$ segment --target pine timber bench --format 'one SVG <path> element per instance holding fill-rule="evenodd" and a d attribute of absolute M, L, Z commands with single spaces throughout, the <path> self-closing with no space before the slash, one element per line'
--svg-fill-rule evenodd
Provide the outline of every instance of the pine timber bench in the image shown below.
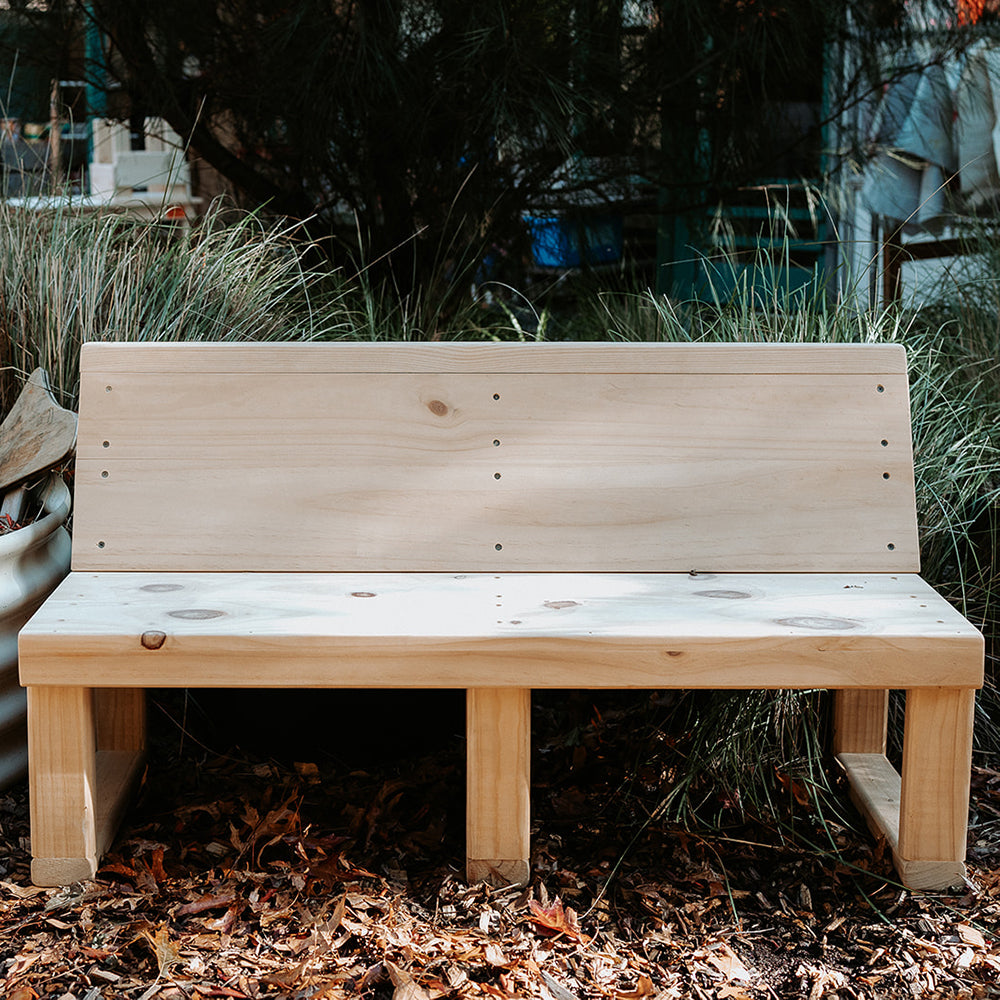
<path fill-rule="evenodd" d="M 83 348 L 72 572 L 20 634 L 20 673 L 28 692 L 32 879 L 46 886 L 92 877 L 115 832 L 143 754 L 145 687 L 458 688 L 467 690 L 467 871 L 469 878 L 521 883 L 529 877 L 530 692 L 532 688 L 832 689 L 835 693 L 834 747 L 869 826 L 886 837 L 902 879 L 913 889 L 945 888 L 963 879 L 974 695 L 983 678 L 983 638 L 920 578 L 905 354 L 900 347 L 876 345 L 375 344 L 88 344 Z M 902 780 L 885 756 L 888 689 L 907 690 Z"/>

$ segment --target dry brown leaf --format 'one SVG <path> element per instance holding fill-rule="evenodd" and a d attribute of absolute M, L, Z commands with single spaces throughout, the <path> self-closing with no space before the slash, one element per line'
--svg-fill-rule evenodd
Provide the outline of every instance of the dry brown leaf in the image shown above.
<path fill-rule="evenodd" d="M 491 942 L 486 945 L 484 952 L 484 956 L 487 963 L 493 966 L 500 967 L 508 965 L 508 961 L 500 947 L 495 942 Z"/>
<path fill-rule="evenodd" d="M 416 983 L 408 972 L 388 961 L 384 961 L 384 965 L 394 987 L 393 1000 L 430 1000 L 430 994 Z"/>
<path fill-rule="evenodd" d="M 555 1000 L 578 1000 L 576 994 L 566 988 L 545 971 L 542 971 L 541 977 L 545 985 L 549 992 Z"/>
<path fill-rule="evenodd" d="M 148 930 L 143 930 L 142 935 L 153 951 L 157 964 L 159 976 L 163 976 L 170 967 L 181 960 L 179 947 L 170 940 L 169 929 L 166 924 L 162 924 L 152 933 Z"/>
<path fill-rule="evenodd" d="M 35 1000 L 39 995 L 29 987 L 18 987 L 9 993 L 5 994 L 5 1000 Z"/>
<path fill-rule="evenodd" d="M 736 954 L 723 942 L 711 946 L 704 956 L 706 961 L 722 974 L 728 982 L 736 980 L 748 982 L 752 979 L 752 975 Z"/>
<path fill-rule="evenodd" d="M 308 966 L 308 961 L 304 961 L 292 969 L 265 974 L 261 979 L 261 982 L 267 985 L 275 986 L 284 989 L 288 989 L 299 985 L 302 978 Z"/>
<path fill-rule="evenodd" d="M 22 887 L 8 881 L 0 880 L 0 886 L 7 892 L 19 899 L 27 899 L 49 891 L 47 888 L 35 886 Z"/>
<path fill-rule="evenodd" d="M 657 992 L 650 978 L 643 974 L 639 977 L 635 990 L 628 992 L 616 992 L 617 1000 L 643 1000 L 643 998 L 651 996 Z"/>
<path fill-rule="evenodd" d="M 972 926 L 963 923 L 956 926 L 956 931 L 964 943 L 972 947 L 979 949 L 986 949 L 986 942 L 982 933 Z"/>
<path fill-rule="evenodd" d="M 590 939 L 581 932 L 576 912 L 571 908 L 565 907 L 557 896 L 549 907 L 544 906 L 538 901 L 533 899 L 529 901 L 530 920 L 541 928 L 556 935 L 561 934 L 584 943 Z"/>
<path fill-rule="evenodd" d="M 189 903 L 184 904 L 173 913 L 174 918 L 197 914 L 212 909 L 226 907 L 232 904 L 235 900 L 235 895 L 231 892 L 218 895 L 205 895 Z"/>

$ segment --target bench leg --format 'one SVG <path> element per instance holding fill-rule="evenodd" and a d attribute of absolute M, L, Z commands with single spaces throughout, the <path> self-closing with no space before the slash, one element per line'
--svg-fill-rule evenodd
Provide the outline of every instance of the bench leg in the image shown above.
<path fill-rule="evenodd" d="M 101 856 L 113 838 L 143 760 L 144 708 L 143 691 L 95 691 L 89 688 L 34 686 L 28 688 L 29 779 L 33 883 L 46 886 L 63 885 L 95 876 Z"/>
<path fill-rule="evenodd" d="M 94 704 L 96 731 L 96 743 L 98 751 L 122 751 L 143 752 L 145 748 L 146 714 L 144 689 L 94 689 Z"/>
<path fill-rule="evenodd" d="M 530 874 L 529 860 L 530 790 L 530 688 L 476 688 L 467 690 L 467 877 L 470 882 L 486 881 L 494 885 L 527 884 Z"/>
<path fill-rule="evenodd" d="M 897 868 L 905 884 L 912 889 L 942 889 L 964 881 L 974 715 L 975 690 L 954 688 L 909 689 L 906 702 Z"/>
<path fill-rule="evenodd" d="M 945 890 L 964 881 L 975 689 L 953 688 L 913 689 L 907 692 L 901 779 L 884 754 L 875 750 L 841 750 L 838 757 L 850 781 L 852 798 L 876 836 L 884 836 L 893 854 L 894 863 L 903 883 L 911 890 Z"/>
<path fill-rule="evenodd" d="M 38 885 L 62 885 L 93 877 L 97 869 L 97 785 L 92 692 L 90 688 L 33 686 L 28 688 L 29 788 L 32 856 L 32 881 Z"/>
<path fill-rule="evenodd" d="M 888 690 L 862 690 L 855 689 L 834 691 L 833 734 L 833 753 L 867 753 L 886 754 L 889 695 Z"/>

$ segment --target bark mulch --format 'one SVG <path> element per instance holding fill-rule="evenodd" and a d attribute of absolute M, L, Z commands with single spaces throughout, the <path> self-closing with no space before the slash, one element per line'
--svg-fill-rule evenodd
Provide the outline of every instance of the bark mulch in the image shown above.
<path fill-rule="evenodd" d="M 252 735 L 240 752 L 210 753 L 212 726 L 195 739 L 179 732 L 180 701 L 158 694 L 150 768 L 114 849 L 95 880 L 57 890 L 30 886 L 26 785 L 0 793 L 0 995 L 7 1000 L 266 998 L 509 998 L 628 1000 L 917 997 L 972 998 L 1000 996 L 1000 771 L 976 768 L 969 886 L 959 895 L 912 895 L 897 885 L 883 848 L 849 822 L 821 821 L 791 777 L 780 821 L 738 815 L 710 831 L 676 827 L 657 818 L 669 748 L 655 753 L 638 711 L 625 699 L 574 715 L 543 699 L 535 723 L 542 736 L 533 767 L 533 882 L 527 889 L 466 886 L 461 877 L 464 781 L 459 715 L 453 702 L 427 720 L 434 703 L 420 703 L 419 726 L 380 715 L 371 700 L 336 709 L 323 702 L 281 729 L 282 702 L 234 706 L 234 727 Z M 258 752 L 271 741 L 298 750 L 333 749 L 279 762 Z"/>

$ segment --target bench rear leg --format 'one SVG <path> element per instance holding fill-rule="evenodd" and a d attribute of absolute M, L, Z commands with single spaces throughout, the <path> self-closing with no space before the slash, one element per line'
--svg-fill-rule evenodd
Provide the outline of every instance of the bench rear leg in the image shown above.
<path fill-rule="evenodd" d="M 145 706 L 143 690 L 37 686 L 28 688 L 29 774 L 33 882 L 38 885 L 63 885 L 95 876 L 103 852 L 108 848 L 127 805 L 129 793 L 143 763 L 145 731 Z"/>
<path fill-rule="evenodd" d="M 467 690 L 467 877 L 470 882 L 486 881 L 494 885 L 527 884 L 530 874 L 530 688 L 476 688 Z"/>
<path fill-rule="evenodd" d="M 94 689 L 94 703 L 97 750 L 104 751 L 144 752 L 145 748 L 146 720 L 145 690 L 141 689 Z"/>
<path fill-rule="evenodd" d="M 886 754 L 889 695 L 888 690 L 870 690 L 853 689 L 834 691 L 833 734 L 833 753 L 865 753 Z"/>
<path fill-rule="evenodd" d="M 964 881 L 974 715 L 975 690 L 962 688 L 921 688 L 907 691 L 900 805 L 899 839 L 896 859 L 897 869 L 905 884 L 912 889 L 944 889 Z"/>

